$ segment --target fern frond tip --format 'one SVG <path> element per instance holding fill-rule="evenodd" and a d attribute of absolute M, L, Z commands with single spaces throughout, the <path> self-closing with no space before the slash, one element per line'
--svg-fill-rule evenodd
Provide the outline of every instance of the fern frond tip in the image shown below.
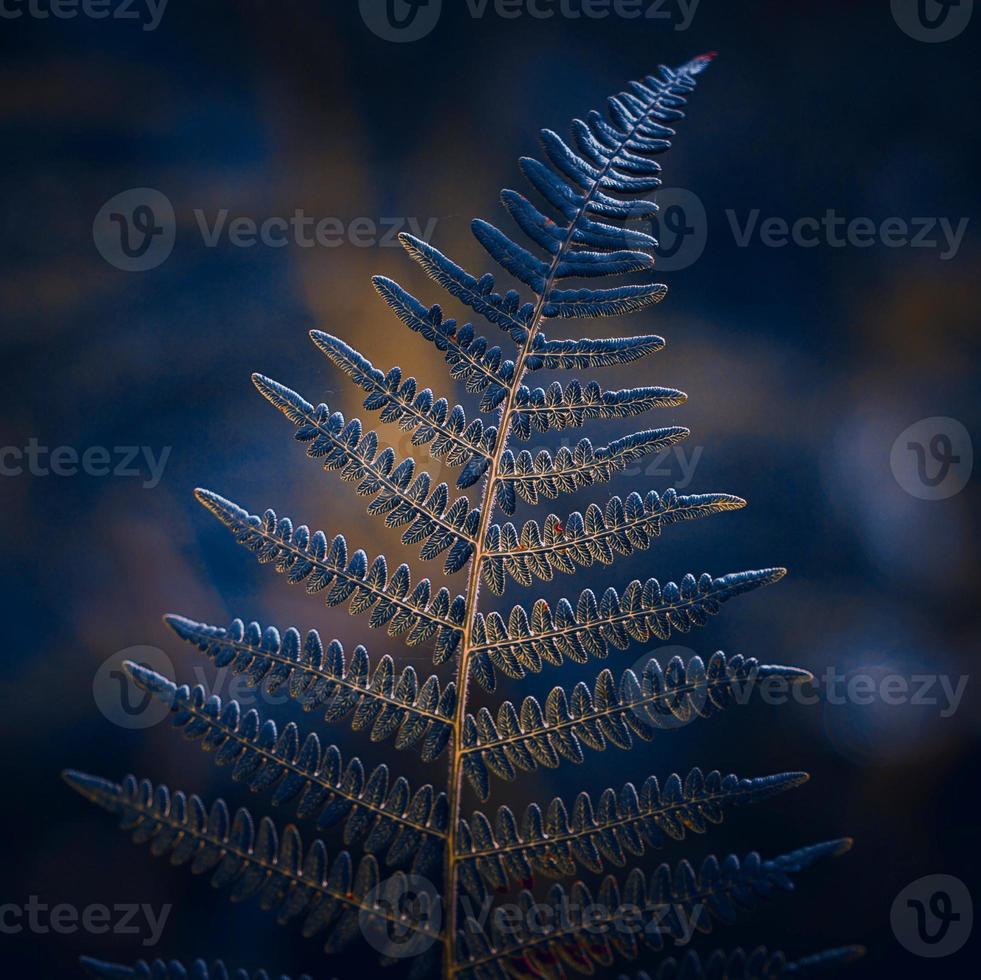
<path fill-rule="evenodd" d="M 256 372 L 250 376 L 259 393 L 293 422 L 299 425 L 310 414 L 315 411 L 314 406 L 308 402 L 298 393 L 268 377 Z"/>
<path fill-rule="evenodd" d="M 120 787 L 114 782 L 76 770 L 66 769 L 61 774 L 64 781 L 74 790 L 89 801 L 106 809 L 113 809 Z"/>
<path fill-rule="evenodd" d="M 242 519 L 248 517 L 248 513 L 237 504 L 206 488 L 195 488 L 194 493 L 196 500 L 212 513 L 224 524 L 229 526 Z"/>

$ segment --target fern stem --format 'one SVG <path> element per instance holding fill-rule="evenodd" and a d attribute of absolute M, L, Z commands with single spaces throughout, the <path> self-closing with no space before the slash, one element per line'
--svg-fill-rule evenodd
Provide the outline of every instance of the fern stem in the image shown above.
<path fill-rule="evenodd" d="M 508 443 L 516 396 L 525 375 L 527 358 L 542 322 L 546 299 L 555 281 L 557 269 L 573 242 L 577 226 L 608 172 L 641 125 L 648 121 L 651 113 L 663 107 L 662 92 L 650 105 L 647 112 L 631 125 L 598 172 L 591 186 L 584 191 L 583 198 L 569 224 L 566 236 L 553 256 L 530 320 L 527 335 L 516 359 L 514 374 L 501 410 L 496 444 L 482 491 L 480 524 L 476 534 L 477 540 L 469 565 L 462 639 L 457 671 L 457 697 L 453 725 L 453 743 L 448 784 L 449 823 L 446 852 L 444 893 L 447 923 L 444 935 L 444 976 L 449 980 L 458 972 L 454 954 L 454 941 L 457 931 L 458 906 L 457 883 L 457 835 L 460 818 L 463 765 L 462 731 L 467 707 L 471 656 L 476 648 L 471 636 L 476 614 L 486 536 L 495 506 L 495 494 L 499 466 Z"/>

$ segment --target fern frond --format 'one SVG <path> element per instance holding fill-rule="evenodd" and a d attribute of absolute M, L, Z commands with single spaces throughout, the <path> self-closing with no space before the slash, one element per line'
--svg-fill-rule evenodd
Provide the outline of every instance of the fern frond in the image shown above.
<path fill-rule="evenodd" d="M 772 980 L 783 977 L 810 977 L 850 963 L 864 956 L 865 950 L 860 946 L 850 946 L 831 949 L 796 960 L 788 960 L 787 955 L 780 951 L 771 952 L 761 946 L 748 951 L 738 948 L 728 951 L 718 949 L 709 954 L 701 954 L 694 950 L 689 951 L 679 960 L 672 957 L 665 960 L 653 972 L 642 971 L 631 977 L 622 974 L 617 980 Z"/>
<path fill-rule="evenodd" d="M 461 945 L 463 976 L 481 980 L 511 976 L 557 978 L 564 976 L 563 965 L 581 973 L 593 973 L 596 965 L 610 966 L 617 955 L 631 960 L 645 947 L 659 951 L 667 940 L 687 943 L 693 932 L 712 933 L 716 921 L 726 924 L 736 922 L 740 913 L 755 909 L 765 899 L 795 888 L 792 876 L 824 858 L 842 854 L 850 848 L 851 840 L 841 839 L 806 847 L 767 861 L 754 852 L 741 860 L 733 854 L 720 861 L 714 856 L 707 857 L 697 872 L 686 860 L 673 869 L 664 863 L 647 878 L 637 868 L 628 875 L 622 890 L 614 878 L 605 878 L 595 899 L 586 884 L 577 881 L 568 891 L 558 884 L 552 887 L 547 901 L 552 913 L 543 927 L 541 905 L 536 915 L 504 917 L 492 913 L 489 931 L 482 928 L 471 918 L 467 923 Z M 529 912 L 537 900 L 525 891 L 518 904 Z"/>
<path fill-rule="evenodd" d="M 159 959 L 149 962 L 141 960 L 130 966 L 104 962 L 88 957 L 81 957 L 80 961 L 91 976 L 105 980 L 292 980 L 286 974 L 273 979 L 264 969 L 251 974 L 245 969 L 229 970 L 220 959 L 209 966 L 204 960 L 197 960 L 187 966 L 177 960 L 165 961 Z M 300 975 L 296 980 L 313 980 L 308 974 Z"/>
<path fill-rule="evenodd" d="M 459 266 L 432 245 L 407 233 L 401 233 L 398 238 L 406 251 L 433 280 L 453 296 L 482 315 L 490 322 L 507 331 L 515 342 L 521 346 L 528 339 L 528 327 L 533 320 L 534 304 L 523 302 L 516 291 L 510 290 L 504 295 L 494 292 L 494 275 L 487 273 L 478 279 Z"/>
<path fill-rule="evenodd" d="M 579 381 L 572 381 L 564 387 L 556 381 L 548 389 L 538 388 L 532 390 L 523 385 L 517 389 L 513 409 L 511 435 L 528 440 L 533 434 L 581 426 L 591 420 L 609 420 L 630 417 L 656 408 L 679 406 L 687 397 L 682 391 L 660 387 L 645 387 L 617 390 L 602 390 L 596 382 L 590 382 L 583 386 Z"/>
<path fill-rule="evenodd" d="M 468 423 L 464 409 L 459 405 L 450 407 L 446 398 L 435 399 L 430 388 L 419 390 L 415 378 L 403 379 L 400 367 L 393 367 L 386 375 L 376 369 L 367 359 L 341 340 L 320 331 L 310 331 L 316 347 L 368 394 L 363 404 L 368 410 L 380 412 L 381 421 L 397 423 L 404 431 L 412 432 L 412 445 L 425 445 L 432 456 L 451 465 L 464 467 L 456 485 L 462 489 L 477 483 L 489 465 L 496 445 L 497 429 L 493 426 L 486 427 L 478 417 Z"/>
<path fill-rule="evenodd" d="M 537 804 L 528 805 L 520 823 L 508 806 L 499 806 L 494 824 L 480 811 L 475 812 L 469 821 L 460 821 L 459 847 L 462 882 L 479 901 L 485 894 L 480 878 L 492 889 L 507 890 L 509 880 L 531 889 L 535 873 L 554 878 L 575 875 L 577 866 L 598 873 L 604 870 L 604 862 L 623 868 L 629 856 L 642 857 L 647 847 L 660 848 L 666 840 L 684 841 L 687 831 L 704 834 L 712 824 L 721 824 L 727 807 L 759 802 L 807 782 L 808 774 L 797 772 L 745 779 L 732 774 L 724 776 L 716 770 L 706 774 L 694 767 L 684 779 L 673 773 L 661 787 L 655 775 L 647 778 L 639 791 L 629 782 L 618 792 L 611 788 L 604 790 L 595 806 L 588 792 L 578 794 L 571 813 L 562 799 L 555 797 L 543 813 Z"/>
<path fill-rule="evenodd" d="M 787 570 L 779 568 L 733 573 L 715 578 L 705 572 L 697 579 L 688 573 L 679 584 L 670 581 L 662 588 L 657 579 L 631 581 L 621 596 L 610 586 L 598 601 L 590 588 L 581 592 L 575 608 L 567 599 L 559 599 L 554 614 L 546 599 L 536 600 L 529 615 L 523 606 L 514 605 L 506 624 L 500 613 L 475 614 L 472 633 L 473 653 L 489 662 L 484 669 L 497 668 L 513 679 L 540 672 L 543 662 L 559 667 L 565 658 L 584 664 L 590 657 L 605 658 L 611 649 L 627 650 L 632 641 L 644 642 L 653 637 L 664 640 L 674 631 L 685 633 L 707 622 L 708 617 L 718 613 L 722 603 L 738 595 L 780 580 Z"/>
<path fill-rule="evenodd" d="M 649 547 L 664 526 L 741 508 L 746 504 L 741 498 L 727 494 L 680 495 L 671 488 L 661 495 L 652 490 L 644 498 L 632 492 L 625 501 L 614 495 L 603 510 L 596 504 L 589 505 L 584 516 L 577 510 L 563 521 L 551 513 L 541 525 L 533 519 L 525 523 L 520 534 L 513 523 L 489 527 L 482 556 L 482 579 L 495 595 L 503 595 L 507 575 L 523 586 L 531 586 L 535 578 L 550 582 L 555 571 L 574 575 L 578 566 L 591 567 L 596 561 L 609 566 L 615 559 Z"/>
<path fill-rule="evenodd" d="M 389 768 L 383 763 L 367 774 L 360 759 L 354 756 L 345 766 L 337 745 L 322 746 L 315 732 L 304 736 L 292 721 L 279 731 L 273 719 L 264 720 L 255 708 L 244 711 L 238 702 L 231 698 L 224 706 L 218 694 L 209 696 L 202 685 L 179 687 L 167 678 L 143 666 L 127 661 L 123 667 L 138 686 L 154 695 L 171 708 L 173 725 L 189 740 L 199 741 L 203 750 L 214 753 L 217 766 L 233 766 L 232 779 L 245 783 L 253 793 L 271 792 L 273 806 L 296 801 L 299 818 L 315 818 L 318 831 L 344 821 L 344 846 L 364 840 L 364 852 L 382 856 L 385 864 L 399 866 L 411 859 L 413 873 L 429 874 L 439 862 L 448 816 L 445 792 L 436 793 L 429 783 L 412 792 L 408 781 L 400 776 L 390 784 Z"/>
<path fill-rule="evenodd" d="M 611 276 L 647 270 L 654 266 L 654 257 L 647 252 L 630 250 L 598 251 L 569 250 L 556 262 L 550 264 L 516 243 L 495 226 L 482 219 L 475 219 L 471 226 L 474 235 L 490 256 L 510 274 L 527 285 L 539 296 L 546 292 L 549 281 L 554 279 Z M 553 239 L 556 255 L 560 254 L 562 239 Z M 538 214 L 542 222 L 549 220 Z"/>
<path fill-rule="evenodd" d="M 561 493 L 571 493 L 594 484 L 608 481 L 632 463 L 646 456 L 657 453 L 682 441 L 689 435 L 689 430 L 678 425 L 631 434 L 595 449 L 588 438 L 581 439 L 573 449 L 563 446 L 553 455 L 544 449 L 533 458 L 529 451 L 523 450 L 516 455 L 509 448 L 502 455 L 495 491 L 496 502 L 506 514 L 514 514 L 517 496 L 529 504 L 537 504 L 541 498 L 556 499 Z"/>
<path fill-rule="evenodd" d="M 530 371 L 542 369 L 578 369 L 610 366 L 628 363 L 661 350 L 665 343 L 663 338 L 653 335 L 599 339 L 575 339 L 547 340 L 544 334 L 538 332 L 535 337 L 525 361 L 526 368 Z"/>
<path fill-rule="evenodd" d="M 382 276 L 374 276 L 372 282 L 376 289 L 399 319 L 412 330 L 431 342 L 444 354 L 444 358 L 451 369 L 451 377 L 464 383 L 467 391 L 483 395 L 480 407 L 482 411 L 491 411 L 503 402 L 514 376 L 515 364 L 514 359 L 505 359 L 500 348 L 489 344 L 486 338 L 477 335 L 472 325 L 468 323 L 458 326 L 456 320 L 443 318 L 441 308 L 437 305 L 428 308 L 394 281 Z"/>
<path fill-rule="evenodd" d="M 320 710 L 328 722 L 336 722 L 350 716 L 353 731 L 367 731 L 374 743 L 394 736 L 397 750 L 419 745 L 423 761 L 433 761 L 443 752 L 450 738 L 457 691 L 451 680 L 441 692 L 439 678 L 432 674 L 420 685 L 415 669 L 409 664 L 398 674 L 391 656 L 383 656 L 373 670 L 365 647 L 357 646 L 348 663 L 341 642 L 333 639 L 325 651 L 318 632 L 310 629 L 304 640 L 294 626 L 281 635 L 278 629 L 236 619 L 227 628 L 200 623 L 171 613 L 163 618 L 179 637 L 195 645 L 220 668 L 227 667 L 237 674 L 245 674 L 253 687 L 265 684 L 271 694 L 283 686 L 307 711 Z"/>
<path fill-rule="evenodd" d="M 453 655 L 459 642 L 465 602 L 461 595 L 452 600 L 445 586 L 433 598 L 429 579 L 422 579 L 412 590 L 409 567 L 402 563 L 389 579 L 385 558 L 380 555 L 369 565 L 365 552 L 359 549 L 349 559 L 347 543 L 343 535 L 336 535 L 329 544 L 323 531 L 312 532 L 304 525 L 295 527 L 289 518 L 279 518 L 270 508 L 260 517 L 208 490 L 198 489 L 194 492 L 198 500 L 234 533 L 236 541 L 257 555 L 260 563 L 274 563 L 277 571 L 285 575 L 291 584 L 305 582 L 307 592 L 313 594 L 332 586 L 324 599 L 328 606 L 335 606 L 349 600 L 352 615 L 371 611 L 369 625 L 373 628 L 386 627 L 390 636 L 406 635 L 405 642 L 411 646 L 435 638 L 434 663 L 441 663 Z"/>
<path fill-rule="evenodd" d="M 682 117 L 680 109 L 705 63 L 696 59 L 675 72 L 663 69 L 661 78 L 650 77 L 608 101 L 610 122 L 595 112 L 573 123 L 578 153 L 552 130 L 542 130 L 542 142 L 553 169 L 532 158 L 522 158 L 519 164 L 535 190 L 561 217 L 556 221 L 539 211 L 526 197 L 512 190 L 502 191 L 502 202 L 520 229 L 551 258 L 543 261 L 488 222 L 478 219 L 471 224 L 475 237 L 503 268 L 530 287 L 542 299 L 535 312 L 541 317 L 592 317 L 616 315 L 657 303 L 667 288 L 656 282 L 601 290 L 586 289 L 562 290 L 555 285 L 562 278 L 618 275 L 651 268 L 656 241 L 647 234 L 608 222 L 609 217 L 618 220 L 649 217 L 657 210 L 653 202 L 622 199 L 607 192 L 631 195 L 660 187 L 659 164 L 650 158 L 668 147 L 674 131 L 663 124 Z"/>
<path fill-rule="evenodd" d="M 327 827 L 342 824 L 345 844 L 364 848 L 360 861 L 343 850 L 330 863 L 321 840 L 304 849 L 297 829 L 252 816 L 128 776 L 119 784 L 73 772 L 63 774 L 73 789 L 117 815 L 137 841 L 230 889 L 233 901 L 255 896 L 283 922 L 301 916 L 306 936 L 327 929 L 327 951 L 339 949 L 365 928 L 423 939 L 411 973 L 415 980 L 433 973 L 439 957 L 447 980 L 562 980 L 568 967 L 586 974 L 670 942 L 680 946 L 793 885 L 792 875 L 851 845 L 833 840 L 764 861 L 758 854 L 660 866 L 648 876 L 633 866 L 647 851 L 722 822 L 727 808 L 760 801 L 804 782 L 807 774 L 792 772 L 749 779 L 700 769 L 551 802 L 463 815 L 464 776 L 482 802 L 489 797 L 491 774 L 503 780 L 614 747 L 622 750 L 747 699 L 762 678 L 804 682 L 809 672 L 720 653 L 662 664 L 648 654 L 617 677 L 603 669 L 594 682 L 488 708 L 467 700 L 470 678 L 492 692 L 498 672 L 515 679 L 570 660 L 580 663 L 703 624 L 730 598 L 782 578 L 782 568 L 631 582 L 623 589 L 513 606 L 509 614 L 479 610 L 480 584 L 502 596 L 509 579 L 524 587 L 648 549 L 664 526 L 742 507 L 745 501 L 727 494 L 634 493 L 523 523 L 495 516 L 602 483 L 689 436 L 679 425 L 634 432 L 595 448 L 588 438 L 550 452 L 514 449 L 508 441 L 679 405 L 685 393 L 664 387 L 603 388 L 584 372 L 639 360 L 665 346 L 659 335 L 548 340 L 545 320 L 618 316 L 651 307 L 667 294 L 663 283 L 626 281 L 623 276 L 652 268 L 656 239 L 629 221 L 653 217 L 658 207 L 638 197 L 662 184 L 656 156 L 669 146 L 687 98 L 712 55 L 637 81 L 572 127 L 572 139 L 542 130 L 543 159 L 521 158 L 520 165 L 535 194 L 505 189 L 500 196 L 518 237 L 480 218 L 470 224 L 478 243 L 522 289 L 497 292 L 494 274 L 473 275 L 423 240 L 399 236 L 409 254 L 445 291 L 507 334 L 518 349 L 506 352 L 470 322 L 458 322 L 383 276 L 374 286 L 401 322 L 440 351 L 454 380 L 480 399 L 476 415 L 393 367 L 385 374 L 344 340 L 313 330 L 314 344 L 364 392 L 364 406 L 453 468 L 461 492 L 480 483 L 478 504 L 381 444 L 379 433 L 260 374 L 252 376 L 258 390 L 292 422 L 308 454 L 367 498 L 367 508 L 448 575 L 468 569 L 461 596 L 412 578 L 406 563 L 389 575 L 388 562 L 268 510 L 260 517 L 206 489 L 195 494 L 243 546 L 286 577 L 413 645 L 433 642 L 433 663 L 456 662 L 450 683 L 356 649 L 348 660 L 339 642 L 235 619 L 226 629 L 170 615 L 170 627 L 214 661 L 268 692 L 285 689 L 302 707 L 403 748 L 415 746 L 428 764 L 452 744 L 446 792 L 391 776 L 388 761 L 372 768 L 291 722 L 281 727 L 261 713 L 127 661 L 130 678 L 169 706 L 174 725 L 231 770 L 233 778 Z M 857 948 L 831 950 L 794 962 L 760 947 L 665 959 L 655 980 L 735 980 L 809 974 L 854 958 Z M 189 977 L 179 961 L 140 961 L 131 967 L 83 961 L 97 976 L 167 980 Z M 442 892 L 422 894 L 402 869 L 380 882 L 382 863 L 441 877 Z M 580 370 L 586 377 L 535 385 L 531 375 L 539 370 Z M 576 872 L 600 873 L 624 867 L 624 880 L 604 877 L 595 898 Z M 223 964 L 191 964 L 193 980 L 230 980 Z M 522 886 L 518 907 L 484 904 L 489 892 Z M 573 880 L 553 886 L 544 905 L 531 893 L 535 875 Z"/>
<path fill-rule="evenodd" d="M 230 887 L 233 903 L 258 895 L 262 910 L 275 912 L 279 925 L 304 914 L 303 935 L 308 938 L 330 927 L 325 950 L 336 953 L 359 934 L 359 919 L 399 923 L 399 927 L 439 939 L 430 927 L 428 912 L 410 904 L 379 900 L 379 870 L 375 858 L 370 853 L 355 864 L 347 851 L 340 851 L 330 863 L 323 842 L 317 839 L 305 850 L 296 827 L 290 824 L 280 833 L 269 818 L 263 817 L 256 828 L 251 814 L 241 807 L 232 818 L 224 801 L 218 798 L 209 810 L 197 795 L 188 796 L 128 775 L 121 784 L 70 770 L 63 774 L 67 783 L 88 800 L 121 817 L 121 828 L 131 832 L 136 843 L 149 843 L 154 856 L 169 856 L 171 865 L 189 864 L 193 874 L 211 873 L 211 883 L 215 888 Z M 407 896 L 409 889 L 393 889 L 392 896 Z M 386 881 L 405 880 L 402 871 Z"/>
<path fill-rule="evenodd" d="M 408 458 L 399 463 L 393 450 L 388 448 L 379 452 L 377 432 L 363 433 L 360 419 L 345 421 L 342 412 L 331 413 L 326 403 L 314 406 L 289 388 L 259 374 L 253 374 L 253 381 L 259 391 L 298 428 L 294 438 L 308 444 L 306 451 L 311 458 L 320 459 L 325 470 L 338 470 L 343 481 L 358 482 L 357 493 L 375 498 L 367 509 L 370 514 L 384 515 L 386 525 L 394 528 L 409 525 L 402 535 L 403 543 L 410 545 L 422 543 L 421 558 L 431 560 L 448 551 L 443 571 L 450 575 L 464 567 L 473 552 L 481 510 L 471 507 L 466 496 L 460 496 L 449 506 L 449 490 L 444 482 L 433 488 L 431 475 L 424 471 L 416 472 L 415 460 Z"/>
<path fill-rule="evenodd" d="M 660 729 L 680 727 L 698 717 L 707 718 L 734 703 L 744 703 L 760 679 L 777 676 L 796 684 L 811 678 L 807 671 L 791 667 L 759 664 L 756 658 L 728 657 L 720 651 L 713 654 L 707 665 L 696 655 L 686 663 L 676 655 L 663 670 L 657 658 L 649 658 L 638 677 L 631 668 L 623 672 L 618 685 L 608 668 L 598 674 L 592 694 L 586 684 L 580 681 L 568 695 L 563 687 L 554 687 L 546 698 L 544 710 L 534 695 L 524 698 L 519 712 L 510 700 L 499 706 L 496 721 L 487 708 L 465 716 L 463 728 L 463 769 L 481 801 L 489 797 L 489 771 L 506 780 L 514 779 L 517 771 L 534 771 L 539 765 L 555 769 L 562 758 L 580 765 L 584 760 L 582 745 L 598 753 L 611 745 L 628 752 L 634 745 L 633 736 L 649 742 Z"/>

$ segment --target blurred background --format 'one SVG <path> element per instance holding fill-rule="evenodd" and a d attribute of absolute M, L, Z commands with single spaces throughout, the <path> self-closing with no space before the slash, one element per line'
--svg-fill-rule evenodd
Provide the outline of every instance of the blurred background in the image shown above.
<path fill-rule="evenodd" d="M 370 274 L 386 274 L 454 317 L 467 317 L 394 243 L 394 230 L 413 230 L 478 274 L 491 266 L 468 230 L 473 215 L 506 225 L 498 189 L 523 188 L 516 157 L 538 153 L 538 128 L 558 130 L 655 66 L 717 49 L 665 164 L 662 276 L 671 289 L 663 305 L 619 321 L 553 321 L 549 337 L 657 332 L 669 341 L 663 353 L 598 377 L 605 387 L 656 383 L 686 390 L 689 403 L 634 426 L 684 424 L 693 434 L 677 453 L 517 519 L 567 513 L 633 490 L 730 491 L 749 500 L 746 509 L 668 530 L 647 553 L 525 591 L 511 584 L 501 606 L 644 578 L 787 565 L 782 583 L 729 604 L 705 629 L 669 641 L 707 657 L 715 649 L 845 675 L 934 678 L 921 703 L 752 704 L 647 743 L 496 787 L 492 804 L 521 805 L 700 766 L 749 776 L 806 769 L 810 783 L 762 805 L 735 811 L 712 833 L 648 856 L 647 863 L 758 848 L 765 856 L 828 837 L 854 836 L 852 852 L 801 877 L 797 895 L 699 943 L 700 949 L 762 942 L 795 955 L 853 942 L 870 949 L 852 976 L 965 976 L 968 953 L 918 960 L 891 927 L 892 903 L 909 883 L 940 873 L 977 886 L 977 497 L 970 450 L 981 416 L 978 388 L 978 21 L 969 2 L 918 28 L 913 3 L 645 2 L 646 17 L 574 17 L 547 2 L 519 10 L 444 0 L 438 20 L 422 8 L 400 38 L 377 3 L 176 1 L 61 19 L 12 2 L 4 8 L 0 115 L 3 137 L 3 549 L 5 660 L 3 679 L 2 903 L 173 905 L 161 937 L 2 929 L 0 955 L 8 976 L 77 977 L 77 958 L 224 957 L 229 965 L 326 978 L 375 973 L 364 946 L 335 959 L 250 905 L 234 908 L 204 882 L 151 857 L 60 781 L 66 766 L 118 779 L 128 772 L 238 805 L 249 795 L 167 724 L 125 714 L 111 670 L 135 647 L 183 682 L 230 685 L 161 623 L 167 611 L 222 625 L 234 617 L 311 629 L 426 670 L 428 659 L 260 568 L 192 498 L 193 487 L 209 487 L 260 513 L 265 506 L 400 561 L 399 535 L 364 517 L 364 501 L 302 453 L 287 422 L 256 394 L 248 376 L 255 369 L 375 426 L 352 385 L 309 344 L 312 327 L 341 335 L 385 370 L 397 363 L 440 393 L 453 391 L 439 352 L 400 326 L 370 286 Z M 443 779 L 443 764 L 426 767 L 311 715 L 300 720 L 372 764 L 386 759 L 414 781 Z M 823 226 L 781 246 L 762 227 L 768 219 L 825 218 L 828 211 L 858 225 L 843 245 Z M 512 699 L 596 676 L 596 663 L 501 686 Z M 96 451 L 86 474 L 34 447 L 106 448 L 113 477 Z M 249 247 L 231 226 L 238 220 L 286 219 Z M 324 244 L 287 227 L 296 212 L 328 223 Z M 624 425 L 602 422 L 586 430 L 597 445 L 623 433 Z M 143 252 L 137 242 L 146 206 L 160 232 Z M 658 645 L 612 657 L 617 674 Z M 409 441 L 389 425 L 387 440 L 405 455 Z M 283 704 L 265 709 L 281 722 L 298 714 Z M 559 446 L 562 432 L 533 444 Z M 420 453 L 430 472 L 451 475 Z"/>

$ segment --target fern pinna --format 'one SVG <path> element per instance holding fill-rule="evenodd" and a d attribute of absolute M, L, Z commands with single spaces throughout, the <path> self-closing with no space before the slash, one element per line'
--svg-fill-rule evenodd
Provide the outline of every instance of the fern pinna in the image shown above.
<path fill-rule="evenodd" d="M 467 814 L 466 787 L 485 803 L 496 780 L 650 739 L 660 730 L 727 708 L 737 687 L 772 675 L 799 682 L 807 672 L 738 656 L 647 661 L 639 671 L 602 669 L 592 685 L 555 686 L 542 704 L 534 697 L 473 710 L 468 696 L 473 684 L 494 693 L 499 675 L 515 679 L 572 661 L 580 663 L 700 625 L 728 599 L 781 579 L 783 568 L 692 576 L 663 584 L 654 578 L 567 599 L 515 604 L 508 617 L 478 607 L 481 586 L 498 595 L 643 550 L 669 525 L 743 507 L 731 494 L 632 493 L 569 515 L 511 523 L 519 501 L 534 505 L 610 479 L 629 464 L 687 437 L 680 426 L 643 429 L 595 448 L 589 440 L 535 456 L 516 445 L 537 434 L 679 405 L 686 396 L 668 387 L 605 389 L 593 381 L 531 387 L 535 371 L 589 369 L 628 363 L 658 352 L 664 341 L 653 335 L 571 340 L 546 337 L 545 321 L 625 314 L 659 303 L 667 288 L 655 283 L 564 289 L 561 280 L 619 276 L 652 267 L 655 239 L 629 222 L 654 216 L 656 204 L 639 196 L 660 186 L 658 155 L 668 147 L 683 105 L 710 55 L 635 83 L 574 125 L 573 145 L 548 129 L 542 133 L 547 163 L 524 157 L 519 165 L 543 204 L 506 189 L 502 203 L 532 246 L 528 249 L 485 220 L 474 221 L 473 233 L 491 257 L 534 295 L 496 291 L 493 275 L 473 276 L 425 241 L 404 234 L 402 244 L 436 283 L 510 338 L 512 353 L 381 276 L 374 286 L 401 322 L 442 351 L 452 376 L 480 398 L 476 417 L 393 367 L 382 371 L 342 339 L 314 330 L 313 344 L 366 393 L 364 408 L 411 434 L 411 442 L 458 472 L 455 490 L 381 444 L 378 433 L 259 374 L 254 385 L 293 424 L 308 453 L 370 500 L 368 509 L 462 584 L 457 595 L 348 546 L 348 542 L 267 510 L 261 517 L 209 490 L 197 498 L 243 545 L 287 578 L 412 645 L 426 645 L 451 677 L 419 676 L 413 667 L 307 633 L 236 620 L 224 627 L 168 616 L 174 631 L 214 661 L 271 690 L 281 687 L 306 708 L 432 761 L 448 756 L 447 785 L 413 787 L 384 764 L 370 770 L 335 745 L 187 685 L 179 686 L 138 663 L 127 666 L 133 682 L 170 704 L 174 722 L 254 791 L 267 791 L 322 830 L 342 822 L 345 850 L 330 857 L 321 839 L 304 844 L 295 826 L 278 829 L 272 821 L 128 776 L 119 784 L 70 771 L 69 784 L 113 813 L 157 854 L 206 874 L 238 900 L 254 895 L 283 922 L 301 916 L 306 936 L 326 930 L 328 951 L 373 928 L 398 934 L 404 944 L 385 948 L 389 961 L 413 951 L 414 973 L 472 978 L 557 977 L 685 942 L 791 885 L 794 874 L 849 847 L 844 839 L 765 859 L 756 854 L 659 865 L 647 874 L 635 864 L 648 851 L 720 822 L 727 807 L 757 802 L 806 780 L 800 772 L 753 778 L 696 769 L 569 799 Z M 852 957 L 852 947 L 796 961 L 763 949 L 684 954 L 654 967 L 656 977 L 760 977 L 809 973 Z M 201 960 L 188 972 L 177 962 L 118 967 L 86 961 L 97 976 L 211 977 Z M 516 916 L 473 911 L 494 892 L 520 887 Z M 595 893 L 583 881 L 561 882 L 583 871 L 604 874 Z M 557 880 L 545 898 L 531 894 L 536 874 Z M 424 876 L 443 884 L 428 892 L 416 883 Z M 477 503 L 465 491 L 480 484 Z"/>

